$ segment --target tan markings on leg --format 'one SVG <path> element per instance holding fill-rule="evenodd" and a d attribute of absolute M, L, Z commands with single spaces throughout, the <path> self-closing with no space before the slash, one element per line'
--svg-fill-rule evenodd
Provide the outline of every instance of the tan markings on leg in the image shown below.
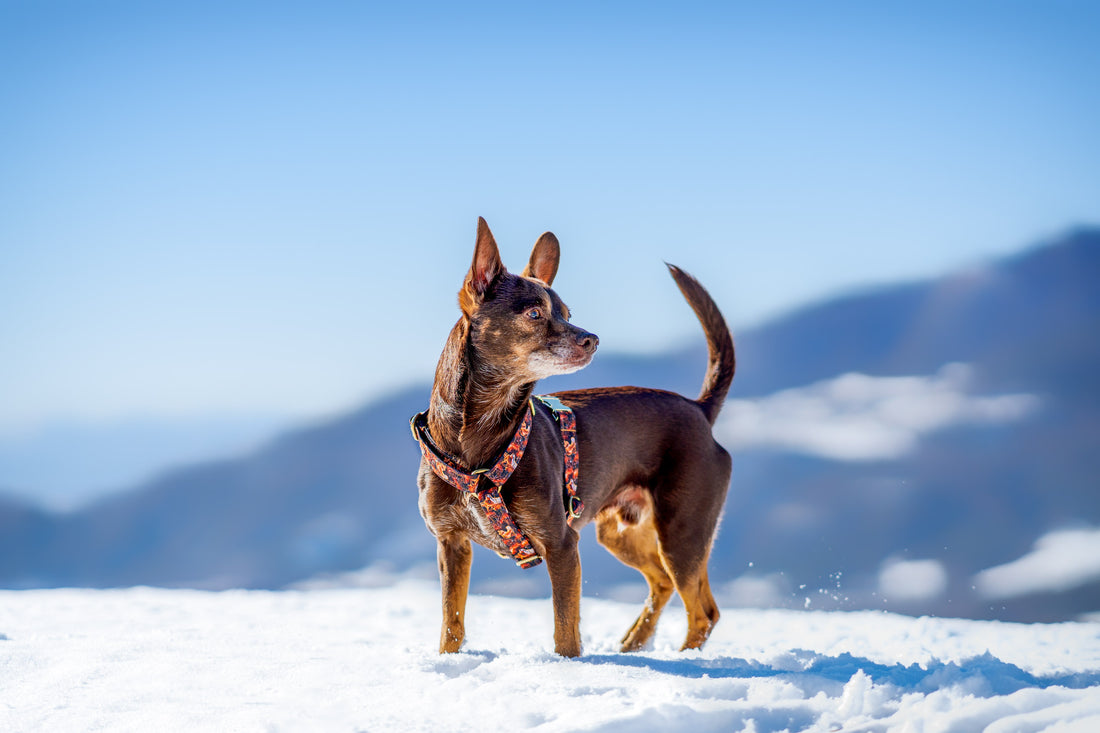
<path fill-rule="evenodd" d="M 464 616 L 469 584 L 472 553 L 469 540 L 444 541 L 440 539 L 437 551 L 442 593 L 442 625 L 439 649 L 440 653 L 450 653 L 459 651 L 464 639 Z"/>
<path fill-rule="evenodd" d="M 683 578 L 676 578 L 678 591 L 685 605 L 688 618 L 688 631 L 681 650 L 700 648 L 707 640 L 719 618 L 719 612 L 710 588 L 706 570 L 706 559 L 704 558 L 699 570 Z"/>
<path fill-rule="evenodd" d="M 622 562 L 640 571 L 648 583 L 649 593 L 641 613 L 622 639 L 622 652 L 635 651 L 643 648 L 653 635 L 661 613 L 671 595 L 674 586 L 660 553 L 655 525 L 653 521 L 652 500 L 648 490 L 632 487 L 623 492 L 618 503 L 600 512 L 596 519 L 598 541 Z"/>

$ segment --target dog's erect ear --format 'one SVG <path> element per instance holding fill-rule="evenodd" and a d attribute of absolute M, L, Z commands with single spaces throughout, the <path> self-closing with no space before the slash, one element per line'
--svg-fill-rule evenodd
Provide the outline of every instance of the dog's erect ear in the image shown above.
<path fill-rule="evenodd" d="M 560 255 L 559 242 L 554 234 L 550 232 L 546 232 L 539 237 L 534 247 L 528 264 L 521 274 L 526 277 L 533 277 L 551 286 L 558 268 Z"/>
<path fill-rule="evenodd" d="M 494 237 L 484 219 L 479 216 L 476 245 L 472 263 L 459 296 L 460 306 L 464 313 L 470 315 L 484 299 L 485 295 L 493 281 L 505 272 Z"/>

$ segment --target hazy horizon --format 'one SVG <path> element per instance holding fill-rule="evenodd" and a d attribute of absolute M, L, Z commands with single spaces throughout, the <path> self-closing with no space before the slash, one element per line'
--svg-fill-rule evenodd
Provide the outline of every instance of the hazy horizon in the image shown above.
<path fill-rule="evenodd" d="M 428 389 L 429 375 L 414 375 L 398 387 L 380 390 L 323 413 L 220 413 L 177 415 L 136 414 L 103 420 L 70 420 L 0 433 L 0 496 L 6 494 L 50 510 L 65 512 L 80 509 L 101 498 L 141 487 L 186 466 L 239 459 L 262 449 L 281 436 L 333 422 L 414 388 Z M 853 398 L 852 385 L 868 386 L 856 404 L 838 404 L 822 411 L 833 398 L 821 399 L 833 389 L 829 382 L 796 386 L 771 395 L 744 400 L 735 388 L 727 408 L 728 426 L 716 428 L 721 440 L 730 448 L 771 446 L 840 461 L 891 458 L 910 449 L 922 431 L 940 426 L 938 420 L 963 421 L 970 415 L 1001 414 L 1010 419 L 1026 414 L 1034 405 L 1032 394 L 970 399 L 964 393 L 972 371 L 966 364 L 947 364 L 935 374 L 880 379 L 853 374 L 837 377 L 845 400 Z M 778 326 L 788 318 L 844 300 L 892 290 L 916 281 L 883 283 L 801 303 L 759 327 L 762 332 Z M 657 350 L 611 353 L 602 349 L 597 362 L 617 356 L 658 356 L 693 347 L 701 353 L 703 338 L 684 307 L 684 331 L 682 341 Z M 927 407 L 916 410 L 918 424 L 899 423 L 896 412 L 902 404 L 935 403 L 944 413 L 930 423 Z M 611 384 L 594 375 L 591 381 L 584 380 L 590 369 L 580 375 L 584 387 Z M 988 266 L 984 264 L 946 274 L 955 279 Z M 737 339 L 751 335 L 756 329 L 737 330 Z"/>

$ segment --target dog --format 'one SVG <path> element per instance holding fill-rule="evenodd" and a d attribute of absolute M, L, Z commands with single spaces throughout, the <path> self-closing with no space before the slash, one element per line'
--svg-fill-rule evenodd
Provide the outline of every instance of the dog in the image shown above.
<path fill-rule="evenodd" d="M 674 589 L 687 607 L 688 629 L 682 650 L 702 647 L 718 620 L 719 612 L 708 582 L 707 562 L 729 484 L 731 457 L 712 437 L 712 429 L 736 370 L 733 340 L 719 309 L 703 287 L 688 274 L 669 264 L 670 274 L 702 324 L 710 359 L 700 395 L 695 401 L 668 391 L 630 387 L 584 389 L 534 399 L 534 385 L 540 378 L 573 372 L 589 364 L 596 350 L 599 338 L 569 322 L 569 309 L 552 288 L 560 257 L 559 241 L 549 231 L 538 238 L 525 269 L 518 276 L 505 270 L 494 238 L 483 218 L 479 218 L 473 261 L 458 295 L 461 316 L 451 331 L 438 363 L 428 409 L 413 418 L 412 427 L 423 453 L 418 475 L 420 514 L 436 539 L 443 611 L 439 652 L 457 652 L 463 643 L 473 541 L 527 567 L 545 559 L 552 586 L 555 652 L 566 657 L 580 656 L 581 575 L 577 533 L 594 520 L 598 541 L 621 561 L 643 573 L 650 591 L 642 611 L 620 642 L 623 652 L 645 648 Z"/>

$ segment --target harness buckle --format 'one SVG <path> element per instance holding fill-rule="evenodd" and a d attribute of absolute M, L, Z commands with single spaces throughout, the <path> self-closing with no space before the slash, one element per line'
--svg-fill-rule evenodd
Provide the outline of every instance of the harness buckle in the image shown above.
<path fill-rule="evenodd" d="M 583 510 L 583 503 L 576 495 L 571 495 L 569 498 L 569 514 L 571 519 L 579 518 Z"/>
<path fill-rule="evenodd" d="M 536 398 L 550 408 L 554 414 L 555 419 L 557 419 L 560 412 L 571 411 L 560 399 L 550 395 L 537 395 Z"/>

